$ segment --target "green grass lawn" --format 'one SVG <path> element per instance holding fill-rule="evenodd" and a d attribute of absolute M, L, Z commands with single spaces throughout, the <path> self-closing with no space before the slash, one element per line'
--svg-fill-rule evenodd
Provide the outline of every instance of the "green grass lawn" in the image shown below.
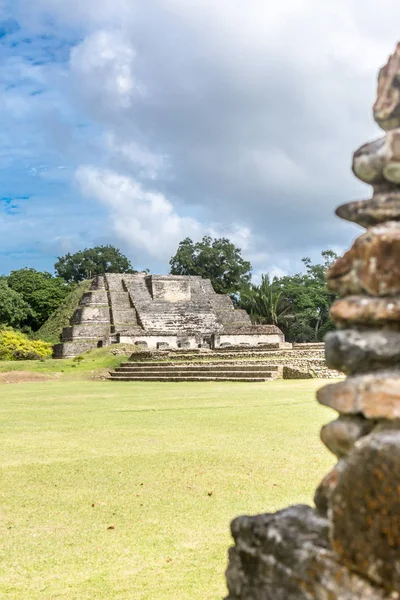
<path fill-rule="evenodd" d="M 117 346 L 122 351 L 125 347 L 127 352 L 116 355 L 112 354 L 112 347 L 97 349 L 86 352 L 79 356 L 73 359 L 56 360 L 51 358 L 44 360 L 34 360 L 0 361 L 0 373 L 4 373 L 20 371 L 50 375 L 71 379 L 87 379 L 92 375 L 97 376 L 108 373 L 109 370 L 114 369 L 124 361 L 128 360 L 133 351 L 130 346 L 124 345 Z"/>
<path fill-rule="evenodd" d="M 14 599 L 117 600 L 213 600 L 224 597 L 230 520 L 237 515 L 271 511 L 292 503 L 312 502 L 314 488 L 335 461 L 318 441 L 319 426 L 332 418 L 331 412 L 315 403 L 315 390 L 325 382 L 316 380 L 271 382 L 260 384 L 208 383 L 124 383 L 66 380 L 0 386 L 0 446 L 2 469 L 1 492 L 0 597 Z"/>

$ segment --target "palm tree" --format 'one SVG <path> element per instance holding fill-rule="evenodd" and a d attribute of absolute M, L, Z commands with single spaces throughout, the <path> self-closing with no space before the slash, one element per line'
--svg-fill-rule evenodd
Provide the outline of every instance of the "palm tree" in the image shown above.
<path fill-rule="evenodd" d="M 263 274 L 260 285 L 250 284 L 241 291 L 239 305 L 249 313 L 253 323 L 260 324 L 270 324 L 279 325 L 279 324 L 290 308 L 289 304 L 282 301 L 282 292 L 276 284 L 276 280 L 271 280 L 268 274 Z"/>

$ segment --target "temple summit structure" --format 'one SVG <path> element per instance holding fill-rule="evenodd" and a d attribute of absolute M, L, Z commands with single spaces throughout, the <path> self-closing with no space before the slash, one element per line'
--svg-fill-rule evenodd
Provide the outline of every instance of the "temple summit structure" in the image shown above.
<path fill-rule="evenodd" d="M 195 276 L 153 275 L 138 273 L 134 274 L 106 274 L 95 278 L 89 291 L 85 293 L 71 320 L 70 326 L 63 329 L 61 343 L 54 347 L 55 358 L 71 358 L 91 349 L 118 343 L 134 344 L 150 350 L 171 349 L 217 348 L 233 346 L 285 345 L 284 335 L 279 328 L 273 325 L 252 325 L 248 312 L 236 308 L 228 295 L 216 294 L 210 280 Z"/>

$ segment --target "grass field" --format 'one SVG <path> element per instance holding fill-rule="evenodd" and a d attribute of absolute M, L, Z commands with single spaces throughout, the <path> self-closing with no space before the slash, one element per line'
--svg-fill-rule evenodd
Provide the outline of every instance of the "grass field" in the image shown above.
<path fill-rule="evenodd" d="M 311 502 L 315 486 L 334 461 L 318 440 L 319 427 L 333 417 L 329 411 L 317 405 L 313 397 L 322 381 L 278 381 L 260 384 L 211 383 L 207 384 L 123 383 L 66 380 L 0 386 L 0 446 L 2 469 L 1 494 L 0 597 L 13 599 L 124 600 L 214 600 L 225 595 L 224 573 L 230 541 L 229 522 L 235 515 L 276 510 L 290 503 Z"/>
<path fill-rule="evenodd" d="M 53 360 L 55 359 L 37 360 L 0 361 L 0 373 L 23 372 L 48 375 L 64 379 L 88 379 L 94 377 L 105 376 L 109 371 L 120 365 L 122 361 L 128 360 L 133 351 L 132 347 L 128 345 L 118 345 L 119 350 L 122 354 L 112 355 L 112 347 L 97 349 L 86 352 L 79 356 L 73 359 Z"/>

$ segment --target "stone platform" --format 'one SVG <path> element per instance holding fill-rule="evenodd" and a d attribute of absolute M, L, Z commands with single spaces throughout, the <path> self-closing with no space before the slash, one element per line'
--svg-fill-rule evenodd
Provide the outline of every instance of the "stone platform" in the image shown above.
<path fill-rule="evenodd" d="M 201 349 L 197 350 L 151 351 L 135 352 L 128 362 L 124 362 L 110 374 L 110 379 L 114 381 L 242 381 L 269 381 L 283 378 L 288 379 L 333 378 L 340 377 L 338 372 L 327 368 L 324 356 L 323 344 L 301 344 L 293 349 L 291 344 L 284 345 L 272 344 L 249 348 L 237 347 L 221 348 L 214 350 Z"/>

